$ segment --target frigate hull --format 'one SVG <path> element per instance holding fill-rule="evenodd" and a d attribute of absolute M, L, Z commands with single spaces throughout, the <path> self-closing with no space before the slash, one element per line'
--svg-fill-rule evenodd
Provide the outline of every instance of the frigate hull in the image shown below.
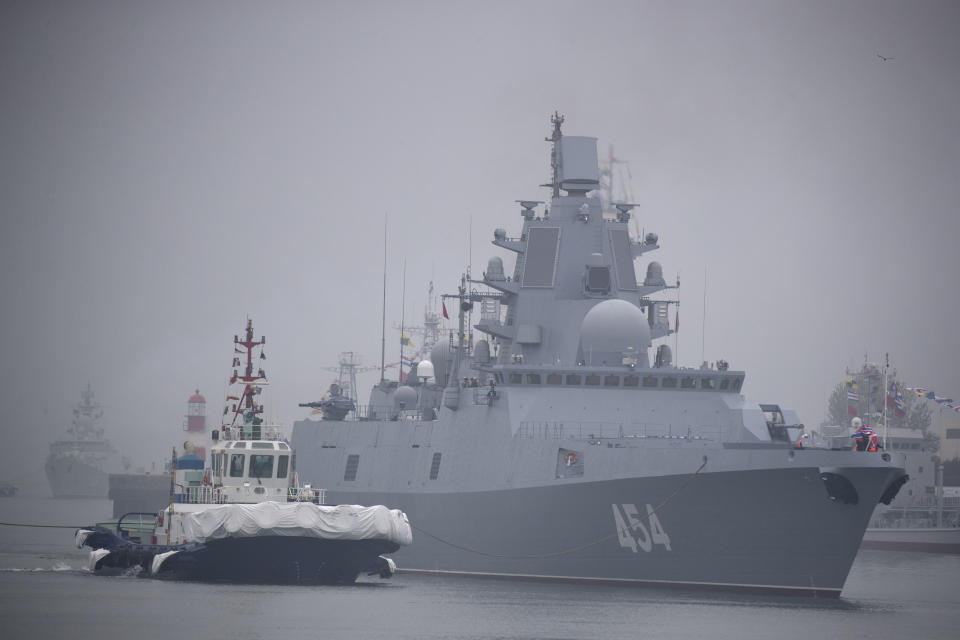
<path fill-rule="evenodd" d="M 747 453 L 749 469 L 709 472 L 708 468 L 723 468 L 743 461 L 746 451 L 691 450 L 679 456 L 674 452 L 633 452 L 636 468 L 650 468 L 651 475 L 592 481 L 556 478 L 547 485 L 481 490 L 349 490 L 322 469 L 343 469 L 340 463 L 321 464 L 319 456 L 297 454 L 303 477 L 315 477 L 332 487 L 327 496 L 332 503 L 384 504 L 407 512 L 415 532 L 413 543 L 396 556 L 401 569 L 578 582 L 606 582 L 789 593 L 834 597 L 839 595 L 872 512 L 883 490 L 903 472 L 893 465 L 838 467 L 829 465 L 850 457 L 844 452 L 795 452 L 796 467 L 764 468 L 765 461 L 788 457 L 788 450 Z M 832 497 L 822 476 L 827 472 L 845 477 L 856 490 L 856 504 Z M 520 443 L 516 455 L 533 467 L 542 467 L 544 443 Z M 655 458 L 670 458 L 670 465 L 690 469 L 690 474 L 657 474 Z M 412 459 L 392 465 L 385 459 L 380 464 L 396 474 L 417 466 Z M 600 449 L 596 454 L 608 454 L 611 469 L 630 452 Z"/>
<path fill-rule="evenodd" d="M 78 459 L 72 457 L 50 455 L 46 461 L 45 470 L 54 498 L 105 498 L 108 494 L 108 473 L 100 468 Z"/>

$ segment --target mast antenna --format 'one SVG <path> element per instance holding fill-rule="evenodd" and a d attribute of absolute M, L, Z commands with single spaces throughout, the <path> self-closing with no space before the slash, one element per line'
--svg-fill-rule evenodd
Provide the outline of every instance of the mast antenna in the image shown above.
<path fill-rule="evenodd" d="M 386 321 L 386 288 L 387 266 L 387 212 L 384 215 L 384 240 L 383 285 L 382 318 L 382 337 L 381 360 L 381 385 L 385 382 L 385 341 Z"/>
<path fill-rule="evenodd" d="M 403 373 L 404 357 L 404 348 L 407 338 L 404 331 L 405 311 L 405 299 L 406 277 L 406 260 L 403 261 L 403 280 L 401 302 L 400 342 L 400 352 L 398 383 L 402 384 L 404 383 Z"/>
<path fill-rule="evenodd" d="M 555 199 L 560 196 L 559 171 L 562 161 L 559 143 L 562 137 L 561 126 L 565 118 L 556 111 L 551 117 L 551 123 L 555 126 L 551 136 L 544 140 L 552 142 L 553 146 L 551 155 L 552 177 L 552 181 L 550 185 L 541 185 L 543 186 L 552 186 L 552 194 Z"/>
<path fill-rule="evenodd" d="M 707 285 L 707 266 L 705 266 L 704 275 L 703 307 L 702 335 L 701 342 L 701 362 L 705 361 L 705 335 L 706 317 Z"/>

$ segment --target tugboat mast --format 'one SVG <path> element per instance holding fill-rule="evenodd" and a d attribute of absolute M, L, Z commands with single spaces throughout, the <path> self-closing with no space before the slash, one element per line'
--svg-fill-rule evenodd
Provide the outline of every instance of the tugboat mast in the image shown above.
<path fill-rule="evenodd" d="M 259 392 L 259 386 L 266 383 L 266 374 L 260 367 L 255 375 L 253 369 L 253 348 L 265 345 L 265 337 L 261 336 L 259 341 L 254 340 L 253 333 L 252 320 L 248 318 L 244 337 L 242 341 L 235 335 L 234 342 L 246 351 L 246 362 L 243 375 L 239 375 L 235 368 L 230 381 L 231 385 L 241 381 L 245 386 L 240 401 L 235 407 L 232 418 L 228 426 L 233 427 L 241 415 L 247 411 L 252 411 L 254 415 L 263 413 L 263 406 L 254 404 L 254 396 Z M 239 358 L 235 358 L 234 366 L 240 365 Z M 260 359 L 266 359 L 261 349 Z"/>

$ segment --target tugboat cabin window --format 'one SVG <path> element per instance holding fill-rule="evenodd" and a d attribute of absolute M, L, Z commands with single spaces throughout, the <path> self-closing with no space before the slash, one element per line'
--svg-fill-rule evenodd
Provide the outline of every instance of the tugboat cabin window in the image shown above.
<path fill-rule="evenodd" d="M 244 472 L 245 454 L 231 454 L 230 471 L 230 477 L 243 477 Z"/>
<path fill-rule="evenodd" d="M 251 455 L 250 460 L 250 466 L 249 477 L 254 478 L 271 478 L 273 475 L 273 463 L 274 457 L 271 455 Z"/>
<path fill-rule="evenodd" d="M 285 455 L 278 456 L 277 473 L 277 478 L 287 478 L 289 456 Z"/>
<path fill-rule="evenodd" d="M 347 456 L 347 460 L 344 477 L 344 481 L 356 481 L 359 461 L 359 454 L 352 454 Z"/>

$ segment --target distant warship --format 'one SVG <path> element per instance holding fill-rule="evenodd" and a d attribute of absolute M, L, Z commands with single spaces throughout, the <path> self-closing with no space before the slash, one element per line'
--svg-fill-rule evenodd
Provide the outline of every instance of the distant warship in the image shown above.
<path fill-rule="evenodd" d="M 458 292 L 444 297 L 443 316 L 454 311 L 459 328 L 412 368 L 402 383 L 382 378 L 372 389 L 369 404 L 344 412 L 345 404 L 330 404 L 330 416 L 296 422 L 292 436 L 302 480 L 324 487 L 333 502 L 388 505 L 405 511 L 415 525 L 415 543 L 402 552 L 403 570 L 603 583 L 753 590 L 838 597 L 876 504 L 890 502 L 906 479 L 902 454 L 808 447 L 795 412 L 775 404 L 753 404 L 741 394 L 745 376 L 722 361 L 692 369 L 676 365 L 664 339 L 676 330 L 669 327 L 670 291 L 659 263 L 648 262 L 643 282 L 637 282 L 633 260 L 659 247 L 656 233 L 633 239 L 629 232 L 632 203 L 613 203 L 614 215 L 604 215 L 595 138 L 562 135 L 562 116 L 553 116 L 551 202 L 520 201 L 523 229 L 517 238 L 497 228 L 492 244 L 517 254 L 512 274 L 506 274 L 500 257 L 491 258 L 481 280 L 461 275 Z M 487 336 L 474 342 L 473 329 Z"/>
<path fill-rule="evenodd" d="M 108 475 L 123 469 L 124 465 L 120 454 L 104 436 L 103 429 L 98 426 L 103 415 L 102 406 L 94 401 L 94 394 L 89 384 L 81 394 L 81 401 L 73 410 L 72 424 L 64 437 L 50 444 L 45 470 L 54 497 L 75 498 L 105 498 L 108 494 Z"/>

